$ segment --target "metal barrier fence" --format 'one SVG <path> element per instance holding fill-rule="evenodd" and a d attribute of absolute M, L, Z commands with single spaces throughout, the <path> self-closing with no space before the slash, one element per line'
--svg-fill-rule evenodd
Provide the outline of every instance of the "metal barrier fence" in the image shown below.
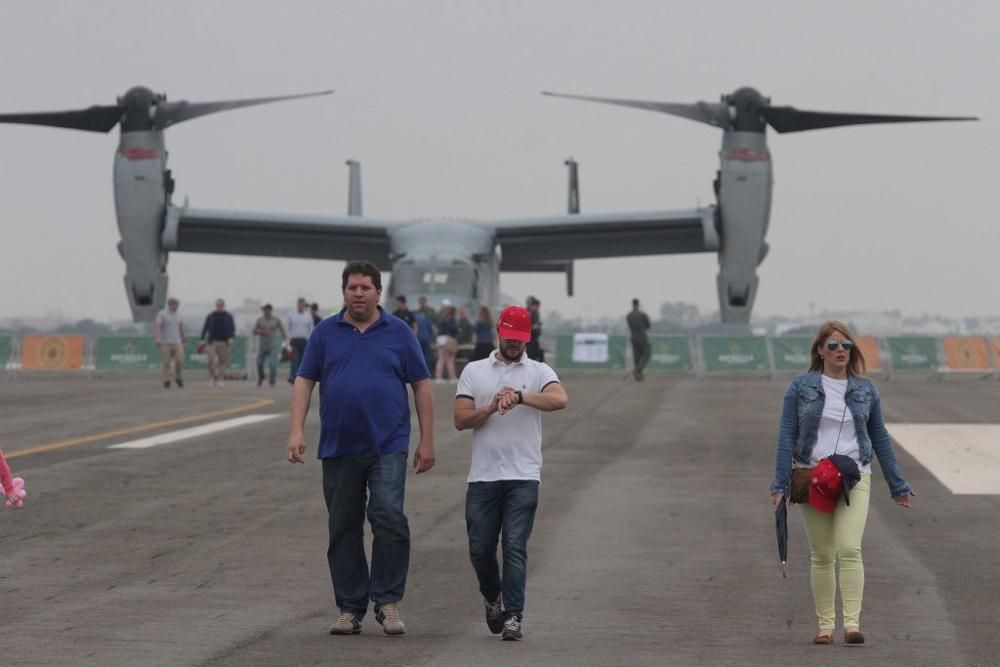
<path fill-rule="evenodd" d="M 810 365 L 811 336 L 722 336 L 650 335 L 651 358 L 645 372 L 677 372 L 698 374 L 742 374 L 771 375 L 804 372 Z M 926 373 L 932 375 L 971 373 L 1000 379 L 1000 337 L 970 336 L 931 337 L 927 336 L 861 336 L 856 338 L 859 350 L 864 354 L 869 373 L 885 375 Z M 556 336 L 555 368 L 578 370 L 623 370 L 635 367 L 628 336 L 588 333 Z"/>

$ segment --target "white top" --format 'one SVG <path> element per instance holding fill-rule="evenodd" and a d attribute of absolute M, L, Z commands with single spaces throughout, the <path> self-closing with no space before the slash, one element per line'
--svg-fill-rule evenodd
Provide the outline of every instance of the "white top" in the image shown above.
<path fill-rule="evenodd" d="M 158 343 L 165 344 L 178 344 L 182 343 L 182 318 L 179 311 L 170 312 L 169 308 L 164 308 L 157 315 L 155 321 L 155 337 Z"/>
<path fill-rule="evenodd" d="M 472 456 L 468 482 L 487 482 L 503 480 L 540 480 L 542 461 L 541 411 L 521 403 L 503 415 L 495 413 L 479 428 L 474 429 Z M 465 366 L 458 383 L 456 397 L 472 398 L 477 409 L 489 404 L 496 392 L 507 385 L 526 394 L 540 393 L 548 384 L 560 381 L 553 369 L 546 364 L 530 359 L 524 354 L 518 362 L 507 364 L 500 360 L 496 349 L 488 358 L 472 362 Z"/>
<path fill-rule="evenodd" d="M 858 465 L 861 473 L 871 473 L 870 464 L 861 465 L 859 447 L 852 412 L 845 406 L 845 397 L 848 381 L 834 379 L 822 374 L 821 378 L 825 395 L 824 407 L 819 426 L 817 442 L 813 449 L 810 463 L 814 467 L 822 459 L 835 453 L 850 456 Z"/>
<path fill-rule="evenodd" d="M 308 339 L 314 327 L 314 323 L 310 312 L 308 309 L 300 313 L 296 311 L 288 316 L 288 335 L 290 339 L 299 338 Z"/>

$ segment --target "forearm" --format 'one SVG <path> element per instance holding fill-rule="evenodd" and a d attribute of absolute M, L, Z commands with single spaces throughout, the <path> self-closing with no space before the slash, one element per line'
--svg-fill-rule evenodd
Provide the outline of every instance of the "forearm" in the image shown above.
<path fill-rule="evenodd" d="M 496 412 L 490 404 L 476 409 L 464 409 L 460 410 L 456 408 L 455 419 L 455 426 L 458 431 L 478 428 L 484 424 Z"/>
<path fill-rule="evenodd" d="M 522 404 L 543 411 L 549 412 L 564 409 L 567 405 L 567 398 L 565 392 L 559 392 L 553 391 L 534 394 L 523 394 L 522 400 Z"/>
<path fill-rule="evenodd" d="M 779 429 L 779 435 L 776 453 L 775 476 L 770 489 L 771 493 L 787 493 L 793 460 L 792 454 L 798 434 L 797 394 L 790 390 L 785 397 Z"/>
<path fill-rule="evenodd" d="M 292 400 L 290 410 L 290 432 L 302 434 L 304 428 L 304 423 L 310 407 L 312 390 L 315 383 L 311 380 L 309 380 L 300 376 L 295 379 L 292 392 Z"/>
<path fill-rule="evenodd" d="M 433 396 L 429 380 L 425 380 L 414 385 L 414 400 L 420 432 L 420 438 L 421 442 L 433 442 Z"/>

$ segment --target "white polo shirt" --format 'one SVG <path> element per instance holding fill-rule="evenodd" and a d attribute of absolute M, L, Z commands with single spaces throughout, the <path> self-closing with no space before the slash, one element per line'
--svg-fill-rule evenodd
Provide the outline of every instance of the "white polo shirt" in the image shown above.
<path fill-rule="evenodd" d="M 472 456 L 468 482 L 488 482 L 504 480 L 540 480 L 542 461 L 541 411 L 520 403 L 504 415 L 495 412 L 481 427 L 474 429 Z M 489 404 L 497 391 L 506 386 L 527 394 L 539 393 L 548 385 L 559 380 L 553 369 L 546 364 L 529 359 L 526 355 L 511 365 L 499 360 L 496 349 L 488 358 L 472 362 L 465 366 L 458 383 L 456 397 L 472 398 L 477 409 Z"/>

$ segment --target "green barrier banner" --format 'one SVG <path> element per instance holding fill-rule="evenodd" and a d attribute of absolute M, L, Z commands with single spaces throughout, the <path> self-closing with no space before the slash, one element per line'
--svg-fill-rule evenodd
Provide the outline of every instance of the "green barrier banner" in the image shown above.
<path fill-rule="evenodd" d="M 155 370 L 160 368 L 160 350 L 154 339 L 147 336 L 103 336 L 98 339 L 96 347 L 96 370 L 107 371 Z"/>
<path fill-rule="evenodd" d="M 690 350 L 689 340 L 687 336 L 679 335 L 666 336 L 660 335 L 651 335 L 649 338 L 651 350 L 651 358 L 645 370 L 686 371 L 690 371 L 693 367 Z"/>
<path fill-rule="evenodd" d="M 200 340 L 189 338 L 185 345 L 185 358 L 184 363 L 185 369 L 208 369 L 208 353 L 207 348 L 201 352 L 197 350 Z M 244 370 L 246 365 L 246 350 L 247 338 L 243 336 L 237 336 L 230 348 L 230 356 L 227 369 L 236 370 Z"/>
<path fill-rule="evenodd" d="M 625 337 L 596 333 L 580 333 L 569 336 L 561 336 L 557 337 L 556 358 L 556 367 L 560 369 L 600 369 L 625 370 Z"/>
<path fill-rule="evenodd" d="M 12 339 L 8 336 L 0 336 L 0 369 L 4 369 L 10 360 L 12 349 Z"/>
<path fill-rule="evenodd" d="M 924 337 L 890 337 L 888 340 L 890 353 L 893 364 L 893 369 L 898 371 L 909 370 L 936 370 L 939 365 L 935 339 Z"/>
<path fill-rule="evenodd" d="M 787 336 L 785 337 L 775 337 L 771 338 L 775 369 L 781 371 L 789 371 L 806 372 L 810 366 L 811 361 L 810 350 L 812 339 L 807 337 L 799 337 Z"/>
<path fill-rule="evenodd" d="M 706 370 L 710 372 L 756 372 L 768 370 L 769 366 L 766 345 L 766 339 L 762 337 L 723 337 L 707 336 L 702 338 L 702 349 L 704 356 Z"/>

